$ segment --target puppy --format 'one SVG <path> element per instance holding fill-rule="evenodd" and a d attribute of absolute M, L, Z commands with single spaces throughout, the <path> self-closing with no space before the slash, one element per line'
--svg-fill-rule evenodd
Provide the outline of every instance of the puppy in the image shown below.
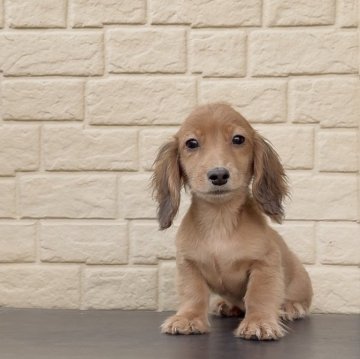
<path fill-rule="evenodd" d="M 176 245 L 177 284 L 180 303 L 177 313 L 166 320 L 161 327 L 163 333 L 174 334 L 197 334 L 209 332 L 209 293 L 216 293 L 220 298 L 215 301 L 212 311 L 223 316 L 234 316 L 243 311 L 245 316 L 234 333 L 237 337 L 248 339 L 271 340 L 281 338 L 286 332 L 282 320 L 292 320 L 303 317 L 308 313 L 312 297 L 312 286 L 308 275 L 300 261 L 289 249 L 279 234 L 267 224 L 266 215 L 276 222 L 281 223 L 284 213 L 282 202 L 288 191 L 285 173 L 277 154 L 266 140 L 260 136 L 242 116 L 228 105 L 216 103 L 199 107 L 190 114 L 172 140 L 161 147 L 155 161 L 152 181 L 155 197 L 158 202 L 158 218 L 161 230 L 170 227 L 179 207 L 181 187 L 189 189 L 192 196 L 191 206 L 183 219 L 177 234 Z"/>

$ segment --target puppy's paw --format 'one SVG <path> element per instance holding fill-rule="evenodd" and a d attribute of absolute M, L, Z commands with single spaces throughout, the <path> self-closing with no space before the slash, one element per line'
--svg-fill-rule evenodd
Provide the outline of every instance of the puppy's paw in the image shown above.
<path fill-rule="evenodd" d="M 234 335 L 241 338 L 255 340 L 275 340 L 279 339 L 285 335 L 285 331 L 278 319 L 270 319 L 265 317 L 255 316 L 250 316 L 244 318 L 237 329 L 235 330 Z"/>
<path fill-rule="evenodd" d="M 218 316 L 223 317 L 239 317 L 243 316 L 244 313 L 239 307 L 230 305 L 223 300 L 219 300 L 212 304 L 211 313 Z"/>
<path fill-rule="evenodd" d="M 194 318 L 190 320 L 184 316 L 175 315 L 168 318 L 161 326 L 161 332 L 163 333 L 175 335 L 178 334 L 182 334 L 186 335 L 193 334 L 203 334 L 209 332 L 209 327 L 204 321 L 199 318 Z"/>
<path fill-rule="evenodd" d="M 302 318 L 306 316 L 308 312 L 308 309 L 300 303 L 298 302 L 291 302 L 287 301 L 282 305 L 280 315 L 282 319 L 291 321 Z"/>

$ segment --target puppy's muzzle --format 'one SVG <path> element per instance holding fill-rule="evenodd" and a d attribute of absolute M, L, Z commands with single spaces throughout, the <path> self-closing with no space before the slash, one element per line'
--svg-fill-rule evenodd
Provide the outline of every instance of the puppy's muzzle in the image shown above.
<path fill-rule="evenodd" d="M 209 180 L 213 185 L 217 186 L 221 186 L 226 184 L 230 176 L 229 171 L 225 168 L 221 167 L 218 167 L 211 169 L 207 174 Z"/>

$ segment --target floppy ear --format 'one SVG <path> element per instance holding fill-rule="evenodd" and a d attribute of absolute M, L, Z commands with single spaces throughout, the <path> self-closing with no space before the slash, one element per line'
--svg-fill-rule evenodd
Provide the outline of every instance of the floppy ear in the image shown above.
<path fill-rule="evenodd" d="M 284 216 L 284 211 L 282 203 L 284 199 L 284 197 L 288 195 L 288 190 L 287 179 L 283 167 L 280 162 L 278 155 L 268 142 L 263 137 L 256 133 L 254 144 L 253 181 L 252 188 L 253 196 L 262 209 L 264 213 L 277 223 L 281 223 Z"/>
<path fill-rule="evenodd" d="M 161 230 L 165 229 L 171 226 L 173 220 L 178 211 L 180 200 L 180 192 L 182 185 L 182 179 L 178 151 L 178 144 L 176 138 L 161 147 L 154 163 L 154 173 L 152 179 L 153 194 L 158 203 L 157 215 Z"/>

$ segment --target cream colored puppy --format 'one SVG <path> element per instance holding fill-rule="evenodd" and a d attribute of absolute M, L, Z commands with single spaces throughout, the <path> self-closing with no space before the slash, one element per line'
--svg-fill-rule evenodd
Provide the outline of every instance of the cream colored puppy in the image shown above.
<path fill-rule="evenodd" d="M 185 121 L 173 139 L 161 148 L 155 162 L 153 181 L 154 193 L 159 204 L 158 215 L 161 229 L 169 228 L 180 204 L 180 190 L 184 186 L 191 190 L 192 200 L 191 205 L 179 228 L 176 241 L 177 251 L 178 292 L 180 297 L 180 306 L 176 314 L 165 321 L 162 326 L 162 332 L 170 334 L 205 333 L 209 331 L 208 313 L 210 292 L 217 293 L 221 298 L 215 304 L 214 311 L 224 316 L 233 316 L 244 310 L 245 316 L 235 331 L 236 336 L 248 339 L 255 338 L 262 340 L 278 339 L 286 333 L 281 319 L 291 320 L 303 317 L 308 313 L 312 297 L 312 286 L 308 275 L 300 261 L 289 249 L 279 234 L 267 224 L 266 215 L 279 224 L 284 216 L 282 202 L 287 193 L 287 186 L 284 171 L 277 155 L 268 142 L 258 134 L 240 114 L 226 104 L 209 104 L 195 109 Z"/>

